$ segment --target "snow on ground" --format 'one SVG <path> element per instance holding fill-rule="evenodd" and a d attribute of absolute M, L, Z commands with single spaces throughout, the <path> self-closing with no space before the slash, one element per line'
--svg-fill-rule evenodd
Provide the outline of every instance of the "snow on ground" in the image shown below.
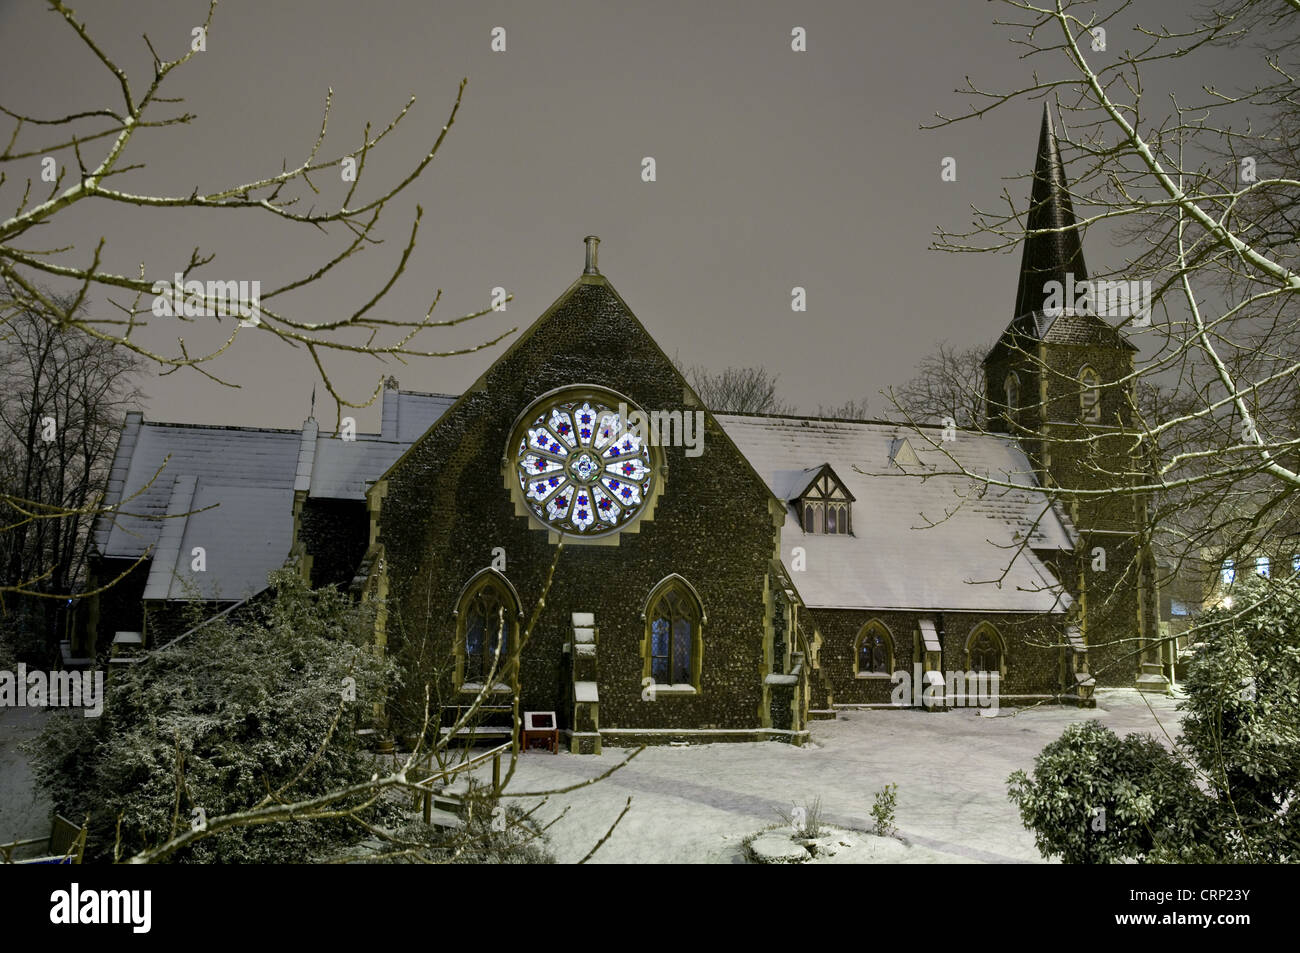
<path fill-rule="evenodd" d="M 551 848 L 559 862 L 577 862 L 603 836 L 631 795 L 633 807 L 591 862 L 618 863 L 745 863 L 741 840 L 781 821 L 780 813 L 821 797 L 825 822 L 844 829 L 871 830 L 874 794 L 889 782 L 898 784 L 896 824 L 902 839 L 914 849 L 879 855 L 885 862 L 1037 862 L 1041 860 L 1006 793 L 1006 779 L 1016 768 L 1031 769 L 1034 756 L 1070 723 L 1097 718 L 1117 733 L 1148 732 L 1168 742 L 1179 733 L 1175 699 L 1123 690 L 1100 691 L 1097 710 L 1051 707 L 1002 710 L 992 719 L 968 709 L 937 713 L 914 711 L 854 711 L 812 726 L 813 743 L 802 748 L 771 742 L 647 748 L 630 765 L 599 783 L 552 798 L 533 815 L 545 823 L 568 812 L 550 828 Z M 602 756 L 554 755 L 536 749 L 521 757 L 509 791 L 523 792 L 570 786 L 606 771 L 626 757 L 629 749 L 607 748 Z M 532 807 L 539 799 L 521 797 L 520 803 Z"/>
<path fill-rule="evenodd" d="M 50 802 L 37 791 L 26 753 L 19 750 L 20 745 L 34 738 L 44 726 L 47 715 L 46 710 L 26 707 L 16 708 L 0 708 L 0 843 L 48 835 L 50 828 Z"/>
<path fill-rule="evenodd" d="M 813 744 L 800 749 L 776 742 L 648 748 L 626 768 L 601 782 L 551 799 L 535 815 L 546 822 L 569 810 L 550 830 L 552 850 L 561 863 L 580 860 L 607 830 L 631 795 L 633 807 L 592 862 L 620 863 L 743 863 L 742 839 L 781 822 L 780 814 L 820 796 L 826 823 L 850 830 L 870 830 L 874 793 L 890 782 L 898 784 L 897 826 L 911 850 L 881 847 L 874 857 L 884 862 L 1036 862 L 1040 859 L 1006 794 L 1006 777 L 1017 768 L 1031 769 L 1034 756 L 1070 723 L 1095 717 L 1121 735 L 1140 730 L 1166 740 L 1179 732 L 1174 699 L 1116 690 L 1100 692 L 1096 711 L 1067 708 L 1005 709 L 992 719 L 973 712 L 867 711 L 843 713 L 836 721 L 812 723 Z M 17 747 L 40 731 L 46 713 L 31 709 L 0 709 L 0 842 L 48 832 L 48 803 L 36 792 L 26 757 Z M 608 748 L 598 757 L 531 751 L 521 758 L 510 791 L 521 792 L 569 786 L 607 770 L 627 756 L 628 749 Z"/>
<path fill-rule="evenodd" d="M 897 838 L 835 828 L 824 828 L 817 838 L 807 838 L 788 825 L 761 833 L 749 843 L 748 852 L 754 862 L 768 864 L 806 863 L 811 864 L 918 863 L 944 863 L 945 857 L 924 847 L 906 845 Z"/>

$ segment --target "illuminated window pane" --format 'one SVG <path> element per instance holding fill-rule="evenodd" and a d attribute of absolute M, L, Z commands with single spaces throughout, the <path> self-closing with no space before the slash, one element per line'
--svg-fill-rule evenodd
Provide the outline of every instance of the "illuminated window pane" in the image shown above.
<path fill-rule="evenodd" d="M 618 413 L 595 398 L 581 397 L 561 394 L 530 410 L 531 422 L 524 430 L 514 451 L 516 478 L 530 508 L 538 519 L 558 530 L 590 537 L 611 532 L 634 520 L 651 494 L 653 471 L 649 444 L 620 418 Z"/>
<path fill-rule="evenodd" d="M 651 665 L 651 674 L 656 683 L 667 683 L 671 681 L 670 677 L 669 659 L 671 622 L 666 616 L 654 619 L 651 627 L 652 641 L 651 652 L 652 656 Z"/>
<path fill-rule="evenodd" d="M 858 673 L 888 674 L 888 648 L 885 635 L 877 629 L 873 628 L 864 635 L 859 642 L 858 657 Z"/>
<path fill-rule="evenodd" d="M 501 644 L 504 605 L 498 593 L 493 588 L 485 588 L 474 596 L 466 609 L 464 637 L 465 661 L 464 676 L 466 680 L 478 680 L 487 676 L 495 663 L 497 676 L 501 673 L 507 660 L 508 646 Z M 499 657 L 497 657 L 498 645 L 501 645 Z"/>
<path fill-rule="evenodd" d="M 847 535 L 849 531 L 849 504 L 842 502 L 807 501 L 802 504 L 803 529 L 807 533 Z"/>
<path fill-rule="evenodd" d="M 692 644 L 692 622 L 684 617 L 679 617 L 674 620 L 673 633 L 672 679 L 674 683 L 688 683 L 691 679 L 690 667 Z"/>
<path fill-rule="evenodd" d="M 646 614 L 650 621 L 650 673 L 656 684 L 693 684 L 693 665 L 699 626 L 702 613 L 695 599 L 680 584 L 672 584 L 655 598 Z"/>

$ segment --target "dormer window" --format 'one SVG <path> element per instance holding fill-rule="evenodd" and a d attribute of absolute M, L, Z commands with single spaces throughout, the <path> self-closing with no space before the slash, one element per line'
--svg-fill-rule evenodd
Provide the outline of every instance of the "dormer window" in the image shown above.
<path fill-rule="evenodd" d="M 824 465 L 815 471 L 797 501 L 796 512 L 800 514 L 804 533 L 835 535 L 847 535 L 851 533 L 851 504 L 854 498 L 846 489 L 829 465 Z"/>

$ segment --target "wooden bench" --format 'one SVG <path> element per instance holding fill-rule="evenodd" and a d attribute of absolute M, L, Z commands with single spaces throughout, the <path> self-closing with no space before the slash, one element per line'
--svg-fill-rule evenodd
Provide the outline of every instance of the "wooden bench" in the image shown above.
<path fill-rule="evenodd" d="M 440 734 L 444 736 L 451 735 L 456 738 L 479 739 L 505 738 L 513 741 L 514 735 L 513 715 L 514 710 L 512 705 L 480 705 L 476 712 L 477 723 L 456 728 L 468 711 L 472 708 L 472 704 L 443 706 Z"/>

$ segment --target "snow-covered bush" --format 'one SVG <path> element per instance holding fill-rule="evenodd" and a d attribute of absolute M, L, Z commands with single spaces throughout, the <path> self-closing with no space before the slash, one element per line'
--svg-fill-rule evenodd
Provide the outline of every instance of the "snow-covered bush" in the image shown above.
<path fill-rule="evenodd" d="M 312 592 L 290 571 L 274 573 L 272 598 L 235 621 L 217 620 L 140 664 L 113 670 L 102 717 L 56 716 L 32 749 L 37 775 L 59 811 L 70 818 L 92 817 L 86 859 L 112 859 L 119 826 L 122 857 L 154 845 L 204 819 L 250 808 L 271 794 L 288 801 L 325 793 L 371 777 L 374 761 L 359 745 L 355 729 L 381 697 L 391 672 L 367 643 L 373 630 L 371 612 L 331 588 Z M 174 855 L 174 860 L 196 862 L 289 862 L 316 859 L 359 837 L 360 829 L 345 819 L 266 824 L 211 835 Z M 365 813 L 372 822 L 383 803 Z"/>
<path fill-rule="evenodd" d="M 1104 863 L 1129 859 L 1144 860 L 1170 832 L 1168 826 L 1184 823 L 1198 829 L 1203 823 L 1194 809 L 1200 799 L 1191 770 L 1172 756 L 1154 737 L 1132 734 L 1123 739 L 1095 721 L 1069 725 L 1060 738 L 1046 746 L 1036 759 L 1032 780 L 1022 770 L 1011 775 L 1009 796 L 1018 805 L 1024 826 L 1034 833 L 1036 847 L 1045 858 L 1059 855 L 1065 863 Z"/>
<path fill-rule="evenodd" d="M 1175 754 L 1153 737 L 1130 735 L 1122 740 L 1096 723 L 1073 725 L 1037 757 L 1032 779 L 1019 771 L 1011 776 L 1009 793 L 1044 857 L 1059 855 L 1069 863 L 1137 860 L 1183 862 L 1292 862 L 1300 857 L 1300 832 L 1292 809 L 1300 789 L 1300 586 L 1294 580 L 1257 577 L 1235 585 L 1232 602 L 1205 613 L 1193 636 L 1200 644 L 1189 666 L 1182 730 Z"/>
<path fill-rule="evenodd" d="M 393 850 L 382 852 L 378 862 L 476 864 L 550 864 L 555 862 L 540 824 L 533 818 L 532 813 L 506 799 L 493 795 L 490 785 L 471 780 L 468 789 L 460 794 L 462 827 L 449 828 L 412 821 L 395 831 Z"/>

